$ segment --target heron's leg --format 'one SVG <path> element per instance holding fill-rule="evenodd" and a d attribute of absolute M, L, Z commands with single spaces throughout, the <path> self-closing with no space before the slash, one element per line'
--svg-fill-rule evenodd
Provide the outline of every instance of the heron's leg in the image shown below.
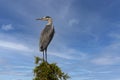
<path fill-rule="evenodd" d="M 44 60 L 44 50 L 43 52 L 43 62 Z"/>
<path fill-rule="evenodd" d="M 45 55 L 46 61 L 47 63 L 47 47 L 45 50 Z"/>

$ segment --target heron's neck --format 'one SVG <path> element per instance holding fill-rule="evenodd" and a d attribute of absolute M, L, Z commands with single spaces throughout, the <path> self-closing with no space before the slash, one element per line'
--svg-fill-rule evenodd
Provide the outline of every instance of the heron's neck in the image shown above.
<path fill-rule="evenodd" d="M 52 25 L 52 19 L 48 20 L 47 26 L 48 25 Z"/>

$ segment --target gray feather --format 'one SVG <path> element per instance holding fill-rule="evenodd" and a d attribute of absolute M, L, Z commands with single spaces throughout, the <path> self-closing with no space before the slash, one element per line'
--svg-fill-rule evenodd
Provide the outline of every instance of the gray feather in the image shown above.
<path fill-rule="evenodd" d="M 55 28 L 51 25 L 46 25 L 46 26 L 41 33 L 40 42 L 39 46 L 40 44 L 40 51 L 44 51 L 46 48 L 47 50 L 47 48 L 53 37 L 55 32 L 54 29 Z"/>

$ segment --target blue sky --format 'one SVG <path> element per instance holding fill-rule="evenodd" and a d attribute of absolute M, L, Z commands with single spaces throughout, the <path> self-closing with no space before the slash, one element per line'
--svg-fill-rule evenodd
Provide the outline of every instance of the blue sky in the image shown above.
<path fill-rule="evenodd" d="M 54 25 L 56 32 L 54 38 L 51 43 L 48 49 L 48 59 L 50 63 L 55 62 L 61 67 L 63 71 L 67 73 L 71 76 L 71 80 L 120 80 L 120 38 L 120 0 L 18 0 L 0 0 L 0 80 L 32 80 L 33 76 L 33 72 L 32 71 L 35 65 L 34 62 L 34 56 L 43 56 L 40 52 L 38 47 L 40 34 L 41 31 L 44 27 L 47 22 L 37 21 L 34 19 L 48 15 L 52 17 Z"/>

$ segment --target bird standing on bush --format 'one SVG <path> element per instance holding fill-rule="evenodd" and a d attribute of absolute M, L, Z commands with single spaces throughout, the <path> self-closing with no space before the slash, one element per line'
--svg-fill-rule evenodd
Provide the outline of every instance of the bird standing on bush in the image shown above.
<path fill-rule="evenodd" d="M 47 61 L 47 48 L 53 37 L 55 32 L 54 27 L 52 22 L 53 22 L 51 17 L 49 16 L 44 16 L 46 17 L 35 19 L 37 20 L 48 21 L 48 22 L 43 30 L 42 30 L 40 38 L 39 48 L 42 53 L 43 51 L 43 61 L 44 61 L 48 62 Z M 45 54 L 45 60 L 44 59 L 44 52 Z"/>

